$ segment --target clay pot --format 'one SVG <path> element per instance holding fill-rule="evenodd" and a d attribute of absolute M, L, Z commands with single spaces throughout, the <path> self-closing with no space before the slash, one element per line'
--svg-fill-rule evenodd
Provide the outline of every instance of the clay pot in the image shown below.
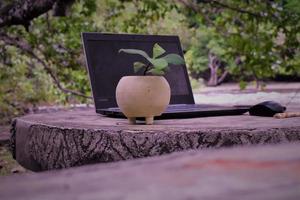
<path fill-rule="evenodd" d="M 117 86 L 116 91 L 116 97 L 117 103 L 119 107 L 124 114 L 128 119 L 130 124 L 135 124 L 136 118 L 139 117 L 145 117 L 146 124 L 153 124 L 153 117 L 161 115 L 164 112 L 170 101 L 170 87 L 167 81 L 164 77 L 160 76 L 126 76 L 122 77 Z"/>

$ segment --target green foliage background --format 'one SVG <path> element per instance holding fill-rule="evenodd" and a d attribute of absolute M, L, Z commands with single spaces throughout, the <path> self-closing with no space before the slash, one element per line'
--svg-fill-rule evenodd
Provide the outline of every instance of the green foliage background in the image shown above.
<path fill-rule="evenodd" d="M 286 0 L 266 1 L 254 0 L 250 1 L 232 0 L 222 1 L 235 8 L 246 11 L 255 15 L 239 12 L 233 9 L 228 9 L 209 4 L 198 2 L 196 9 L 188 8 L 174 0 L 145 0 L 141 1 L 133 0 L 77 0 L 66 17 L 53 17 L 51 11 L 33 20 L 28 32 L 21 26 L 6 27 L 4 31 L 10 36 L 17 37 L 30 46 L 31 52 L 26 51 L 13 45 L 7 45 L 0 39 L 0 122 L 7 122 L 14 116 L 24 113 L 38 105 L 66 104 L 77 103 L 91 103 L 90 99 L 64 92 L 58 88 L 47 68 L 48 67 L 58 80 L 62 87 L 71 90 L 77 91 L 87 96 L 91 96 L 80 35 L 82 31 L 125 33 L 168 34 L 179 35 L 185 52 L 185 57 L 190 73 L 197 77 L 207 69 L 208 59 L 208 52 L 213 52 L 225 65 L 226 70 L 244 84 L 244 80 L 250 77 L 256 80 L 262 80 L 279 74 L 300 75 L 300 53 L 299 49 L 300 37 L 300 6 L 298 0 Z"/>

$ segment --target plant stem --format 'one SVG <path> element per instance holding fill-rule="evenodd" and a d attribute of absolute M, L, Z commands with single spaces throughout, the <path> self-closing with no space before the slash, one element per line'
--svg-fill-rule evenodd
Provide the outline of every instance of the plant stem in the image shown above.
<path fill-rule="evenodd" d="M 145 76 L 148 70 L 149 70 L 150 64 L 149 62 L 145 69 L 143 75 Z"/>

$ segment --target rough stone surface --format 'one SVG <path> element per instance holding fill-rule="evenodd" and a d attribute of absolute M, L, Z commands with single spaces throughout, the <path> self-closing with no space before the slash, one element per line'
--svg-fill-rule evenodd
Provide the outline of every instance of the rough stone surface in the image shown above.
<path fill-rule="evenodd" d="M 300 200 L 300 143 L 295 144 L 287 144 L 244 147 L 228 148 L 216 150 L 208 150 L 183 152 L 159 157 L 114 163 L 92 165 L 75 168 L 47 172 L 6 177 L 0 178 L 0 199 L 21 200 L 48 200 L 52 199 L 75 200 L 114 200 L 118 199 L 127 200 L 164 200 L 168 199 L 177 200 L 190 200 L 194 199 L 209 200 L 215 199 L 230 200 Z"/>
<path fill-rule="evenodd" d="M 213 117 L 171 120 L 160 120 L 155 122 L 155 125 L 128 125 L 127 119 L 115 119 L 104 117 L 95 113 L 93 109 L 73 111 L 65 111 L 53 113 L 28 115 L 17 119 L 14 124 L 13 131 L 14 135 L 12 144 L 15 148 L 16 160 L 22 165 L 27 168 L 35 171 L 64 168 L 99 162 L 110 162 L 165 154 L 173 152 L 191 149 L 219 148 L 228 146 L 273 143 L 277 143 L 300 140 L 300 118 L 278 119 L 248 116 L 249 115 L 237 116 Z"/>

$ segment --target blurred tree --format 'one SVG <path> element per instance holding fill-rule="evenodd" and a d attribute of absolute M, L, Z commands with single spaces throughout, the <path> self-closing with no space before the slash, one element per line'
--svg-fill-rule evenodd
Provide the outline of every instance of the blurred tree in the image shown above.
<path fill-rule="evenodd" d="M 253 77 L 258 87 L 261 80 L 269 77 L 273 77 L 277 74 L 300 74 L 299 58 L 300 36 L 299 32 L 300 24 L 299 4 L 298 0 L 292 0 L 262 1 L 258 0 L 246 1 L 235 0 L 217 1 L 200 0 L 196 1 L 188 0 L 177 0 L 187 8 L 185 12 L 190 25 L 198 29 L 202 29 L 201 32 L 210 32 L 197 42 L 193 42 L 191 47 L 192 55 L 201 55 L 197 59 L 203 63 L 194 62 L 190 68 L 193 73 L 197 73 L 204 70 L 208 65 L 211 70 L 211 77 L 209 83 L 219 84 L 214 77 L 216 73 L 216 67 L 212 67 L 213 62 L 209 62 L 209 58 L 221 60 L 226 63 L 226 70 L 231 74 L 236 74 L 242 82 L 248 77 Z M 221 55 L 214 53 L 212 57 L 208 52 L 213 52 L 209 43 L 217 44 L 222 51 Z M 217 37 L 212 37 L 216 33 Z"/>
<path fill-rule="evenodd" d="M 226 77 L 228 73 L 227 66 L 232 59 L 226 55 L 225 42 L 223 37 L 221 37 L 217 30 L 213 27 L 200 26 L 196 29 L 196 33 L 192 40 L 190 47 L 185 55 L 188 68 L 193 78 L 197 79 L 201 77 L 207 79 L 207 84 L 211 86 L 215 86 L 221 84 Z M 209 77 L 206 76 L 208 69 L 209 71 Z"/>
<path fill-rule="evenodd" d="M 87 1 L 77 1 L 71 8 L 69 16 L 59 17 L 54 17 L 51 13 L 47 13 L 39 17 L 32 20 L 30 25 L 27 30 L 22 26 L 10 26 L 2 28 L 0 32 L 0 72 L 1 76 L 0 83 L 0 103 L 0 119 L 8 118 L 12 115 L 18 114 L 26 112 L 30 105 L 35 105 L 41 102 L 58 102 L 62 103 L 81 102 L 86 102 L 91 100 L 88 80 L 86 74 L 80 35 L 82 31 L 97 31 L 98 29 L 94 24 L 94 17 L 96 9 L 96 0 L 89 0 Z"/>

